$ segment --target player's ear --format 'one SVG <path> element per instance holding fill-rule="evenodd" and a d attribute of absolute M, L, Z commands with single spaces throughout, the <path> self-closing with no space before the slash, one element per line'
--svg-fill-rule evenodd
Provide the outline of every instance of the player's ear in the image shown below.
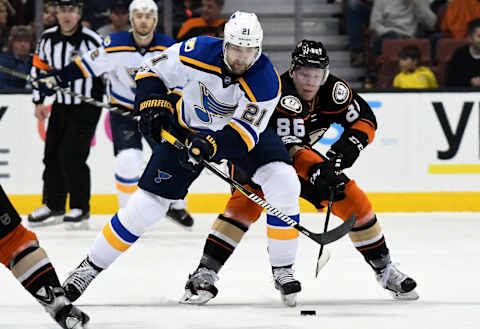
<path fill-rule="evenodd" d="M 290 78 L 293 78 L 293 70 L 291 69 L 289 69 L 289 74 Z"/>

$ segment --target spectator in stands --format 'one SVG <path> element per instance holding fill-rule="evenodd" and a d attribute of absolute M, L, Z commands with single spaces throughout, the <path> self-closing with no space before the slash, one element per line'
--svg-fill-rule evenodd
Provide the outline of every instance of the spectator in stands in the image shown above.
<path fill-rule="evenodd" d="M 400 73 L 395 76 L 393 83 L 393 87 L 398 88 L 414 88 L 419 89 L 438 88 L 438 84 L 434 74 L 428 67 L 423 66 L 419 66 L 421 55 L 419 47 L 412 45 L 403 48 L 398 54 Z"/>
<path fill-rule="evenodd" d="M 177 36 L 177 41 L 182 41 L 200 35 L 206 35 L 218 37 L 220 31 L 227 20 L 221 17 L 221 11 L 224 4 L 224 0 L 202 0 L 202 11 L 201 17 L 187 19 L 181 28 Z"/>
<path fill-rule="evenodd" d="M 468 23 L 467 30 L 469 42 L 469 45 L 458 48 L 454 53 L 447 67 L 446 78 L 446 87 L 469 88 L 480 88 L 480 18 L 476 18 Z"/>
<path fill-rule="evenodd" d="M 185 0 L 184 3 L 185 9 L 186 7 L 187 15 L 190 17 L 197 17 L 201 16 L 202 6 L 201 0 Z"/>
<path fill-rule="evenodd" d="M 102 26 L 109 23 L 109 16 L 114 0 L 85 0 L 83 8 L 82 25 L 95 31 Z"/>
<path fill-rule="evenodd" d="M 349 44 L 351 65 L 355 67 L 362 67 L 365 63 L 365 56 L 364 52 L 365 44 L 365 30 L 369 25 L 372 8 L 373 0 L 346 0 L 345 6 L 346 6 L 345 12 L 347 27 L 346 25 L 349 40 Z"/>
<path fill-rule="evenodd" d="M 54 1 L 49 1 L 44 3 L 43 14 L 43 28 L 44 30 L 54 26 L 55 25 L 57 25 L 56 10 L 56 5 Z"/>
<path fill-rule="evenodd" d="M 2 1 L 0 0 L 0 52 L 4 52 L 7 51 L 8 38 L 9 32 L 9 28 L 7 23 L 8 19 L 8 12 L 6 4 Z"/>
<path fill-rule="evenodd" d="M 8 52 L 0 55 L 0 65 L 22 73 L 29 74 L 32 66 L 31 53 L 33 49 L 34 39 L 30 26 L 18 25 L 12 28 L 11 31 L 8 42 Z M 11 75 L 1 72 L 0 73 L 0 89 L 24 89 L 26 86 L 26 80 L 17 78 Z"/>
<path fill-rule="evenodd" d="M 381 54 L 382 41 L 385 39 L 411 38 L 420 36 L 422 29 L 429 30 L 434 30 L 437 17 L 429 7 L 430 0 L 374 0 L 370 21 L 370 29 L 375 31 L 375 35 L 373 45 L 373 51 L 376 56 Z"/>
<path fill-rule="evenodd" d="M 103 26 L 97 30 L 97 33 L 104 38 L 114 32 L 126 31 L 130 28 L 129 19 L 129 5 L 130 1 L 124 0 L 114 0 L 113 4 L 110 10 L 110 17 L 111 23 Z"/>
<path fill-rule="evenodd" d="M 476 18 L 480 18 L 480 0 L 452 0 L 447 8 L 441 24 L 441 30 L 449 37 L 459 38 L 459 39 L 467 37 L 467 23 Z"/>

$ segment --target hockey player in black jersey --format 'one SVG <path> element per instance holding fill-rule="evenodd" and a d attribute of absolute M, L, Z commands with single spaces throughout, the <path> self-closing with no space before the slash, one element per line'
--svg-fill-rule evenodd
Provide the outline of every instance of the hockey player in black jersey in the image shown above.
<path fill-rule="evenodd" d="M 290 69 L 281 75 L 282 87 L 282 95 L 269 124 L 282 139 L 294 161 L 294 166 L 301 182 L 301 196 L 310 202 L 319 210 L 327 205 L 331 188 L 334 192 L 333 214 L 345 221 L 353 214 L 357 215 L 356 223 L 349 235 L 354 245 L 372 268 L 380 285 L 391 292 L 395 299 L 417 299 L 418 295 L 415 290 L 416 283 L 413 279 L 399 271 L 392 263 L 382 230 L 367 195 L 359 188 L 355 182 L 339 171 L 351 167 L 355 162 L 363 149 L 373 141 L 377 125 L 376 118 L 370 107 L 363 98 L 350 88 L 347 82 L 329 73 L 329 59 L 326 50 L 320 42 L 302 40 L 293 51 Z M 197 270 L 188 279 L 181 302 L 203 304 L 216 295 L 218 291 L 214 284 L 218 277 L 218 272 L 230 256 L 251 224 L 259 218 L 263 209 L 235 190 L 227 204 L 225 211 L 217 218 L 205 243 L 204 252 Z M 293 277 L 293 263 L 286 266 L 272 269 L 276 288 L 281 292 L 283 301 L 289 306 L 295 306 L 295 296 L 301 289 L 300 283 Z M 341 138 L 333 144 L 325 157 L 311 148 L 335 121 L 345 127 Z M 256 185 L 237 168 L 232 167 L 234 178 L 243 183 L 260 195 L 262 190 Z M 285 235 L 279 236 L 279 232 L 267 230 L 268 237 L 275 236 L 281 239 L 297 239 L 298 235 Z"/>
<path fill-rule="evenodd" d="M 17 212 L 11 204 L 1 186 L 0 187 L 0 262 L 6 266 L 23 286 L 45 309 L 60 326 L 65 329 L 83 329 L 89 320 L 89 317 L 79 309 L 71 304 L 65 295 L 64 289 L 60 285 L 56 272 L 45 251 L 39 244 L 36 235 L 21 224 L 21 219 Z"/>

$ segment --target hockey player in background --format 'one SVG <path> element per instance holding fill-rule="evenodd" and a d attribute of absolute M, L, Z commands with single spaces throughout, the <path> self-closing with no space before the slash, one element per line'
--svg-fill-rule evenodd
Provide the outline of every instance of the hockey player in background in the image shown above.
<path fill-rule="evenodd" d="M 71 304 L 65 296 L 64 290 L 60 285 L 56 272 L 45 251 L 39 244 L 36 235 L 21 224 L 21 219 L 11 203 L 0 185 L 0 262 L 8 268 L 21 284 L 45 309 L 60 326 L 65 329 L 83 329 L 89 320 L 89 317 L 79 309 Z"/>
<path fill-rule="evenodd" d="M 105 73 L 108 73 L 110 103 L 114 106 L 133 111 L 136 85 L 135 78 L 138 68 L 145 60 L 159 56 L 163 50 L 174 44 L 173 39 L 155 31 L 158 21 L 158 11 L 157 6 L 153 0 L 134 0 L 129 6 L 129 17 L 133 31 L 114 33 L 105 38 L 101 47 L 95 49 L 76 59 L 60 71 L 50 71 L 46 76 L 42 76 L 41 82 L 46 79 L 65 88 L 69 82 L 82 78 L 97 77 Z M 137 128 L 137 122 L 130 117 L 111 112 L 110 117 L 115 159 L 115 176 L 119 206 L 124 207 L 129 197 L 135 192 L 144 164 L 144 156 L 142 150 L 142 137 Z M 193 226 L 193 219 L 185 209 L 185 200 L 176 200 L 167 211 L 167 217 L 184 226 L 189 227 Z"/>
<path fill-rule="evenodd" d="M 418 295 L 415 290 L 416 281 L 399 271 L 392 263 L 382 230 L 368 198 L 355 182 L 342 173 L 338 174 L 335 170 L 341 170 L 352 166 L 363 149 L 373 141 L 377 125 L 375 116 L 370 107 L 345 81 L 329 73 L 329 58 L 326 50 L 320 42 L 304 40 L 293 50 L 290 69 L 282 75 L 282 95 L 269 124 L 282 139 L 294 161 L 294 166 L 301 182 L 301 196 L 310 202 L 319 210 L 327 205 L 329 197 L 329 188 L 334 190 L 333 214 L 345 221 L 353 214 L 357 215 L 356 223 L 349 235 L 354 245 L 374 271 L 377 280 L 382 287 L 390 291 L 395 299 L 417 299 Z M 239 243 L 251 224 L 260 217 L 262 209 L 236 190 L 227 204 L 225 211 L 217 218 L 205 243 L 203 254 L 198 268 L 188 279 L 181 302 L 185 303 L 202 304 L 215 297 L 218 291 L 214 284 L 218 278 L 217 274 Z M 283 272 L 273 270 L 275 284 L 282 294 L 287 305 L 295 306 L 295 295 L 302 289 L 299 281 L 293 279 L 293 259 L 283 262 Z M 341 124 L 345 129 L 340 139 L 333 144 L 325 157 L 311 148 L 334 122 Z M 292 246 L 297 244 L 298 232 L 292 229 L 280 230 L 267 226 L 267 234 L 270 239 L 275 238 L 290 242 Z M 233 177 L 260 195 L 262 190 L 244 174 L 241 169 L 233 166 Z M 281 282 L 289 282 L 282 287 Z"/>
<path fill-rule="evenodd" d="M 299 222 L 299 202 L 300 184 L 287 152 L 281 140 L 272 129 L 265 129 L 280 97 L 281 87 L 280 77 L 267 57 L 262 54 L 263 31 L 255 14 L 236 11 L 225 25 L 224 40 L 203 36 L 195 38 L 173 45 L 157 57 L 147 62 L 137 74 L 136 107 L 140 110 L 141 118 L 139 126 L 144 135 L 159 140 L 162 128 L 169 130 L 188 146 L 188 151 L 178 149 L 167 143 L 160 143 L 154 148 L 152 156 L 139 182 L 139 188 L 128 201 L 126 207 L 119 210 L 98 236 L 86 259 L 73 271 L 64 284 L 68 296 L 72 301 L 77 299 L 101 270 L 107 268 L 143 234 L 147 228 L 161 219 L 173 200 L 184 198 L 190 185 L 200 174 L 202 166 L 197 164 L 203 160 L 216 162 L 222 159 L 230 160 L 252 177 L 252 181 L 261 186 L 266 200 L 295 221 Z M 273 251 L 270 257 L 274 266 L 285 258 L 291 259 L 296 247 L 282 240 L 269 239 L 269 249 Z M 267 220 L 270 226 L 283 228 L 284 224 L 278 217 L 269 215 Z M 168 89 L 174 91 L 168 95 Z"/>

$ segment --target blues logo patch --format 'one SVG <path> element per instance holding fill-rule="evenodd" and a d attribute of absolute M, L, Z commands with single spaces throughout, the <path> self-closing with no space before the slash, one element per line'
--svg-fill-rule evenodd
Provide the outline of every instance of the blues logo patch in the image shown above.
<path fill-rule="evenodd" d="M 162 182 L 163 180 L 167 180 L 171 178 L 172 176 L 172 175 L 166 172 L 159 170 L 157 170 L 157 174 L 158 176 L 154 178 L 154 182 L 158 184 Z"/>
<path fill-rule="evenodd" d="M 205 123 L 212 123 L 212 117 L 226 118 L 232 116 L 237 106 L 238 105 L 231 105 L 222 103 L 216 99 L 210 91 L 201 83 L 199 83 L 201 92 L 202 102 L 202 106 L 194 105 L 195 112 L 200 120 Z"/>

